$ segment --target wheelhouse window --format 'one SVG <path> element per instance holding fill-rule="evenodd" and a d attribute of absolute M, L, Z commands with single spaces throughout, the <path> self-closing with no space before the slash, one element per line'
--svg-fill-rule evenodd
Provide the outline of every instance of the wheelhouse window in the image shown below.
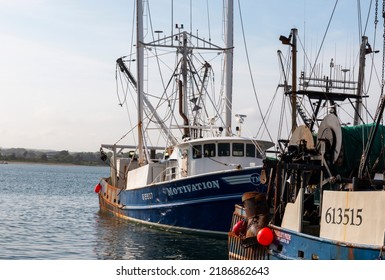
<path fill-rule="evenodd" d="M 218 143 L 218 156 L 230 156 L 230 144 L 228 143 Z"/>
<path fill-rule="evenodd" d="M 233 143 L 232 146 L 232 154 L 233 156 L 242 157 L 244 156 L 244 144 L 242 143 Z"/>
<path fill-rule="evenodd" d="M 212 144 L 204 144 L 204 157 L 215 157 L 216 155 L 216 150 L 215 143 L 210 143 Z"/>
<path fill-rule="evenodd" d="M 192 147 L 192 151 L 193 157 L 194 159 L 201 158 L 202 158 L 202 146 L 200 145 L 195 145 Z"/>
<path fill-rule="evenodd" d="M 254 157 L 256 156 L 256 152 L 255 145 L 253 144 L 246 144 L 246 157 Z"/>

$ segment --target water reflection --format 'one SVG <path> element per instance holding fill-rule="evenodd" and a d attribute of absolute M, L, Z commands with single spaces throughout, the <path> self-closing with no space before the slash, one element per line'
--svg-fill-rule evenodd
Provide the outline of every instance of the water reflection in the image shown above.
<path fill-rule="evenodd" d="M 89 260 L 98 259 L 173 260 L 227 259 L 227 240 L 220 240 L 209 238 L 178 234 L 157 230 L 141 225 L 137 225 L 99 212 L 98 198 L 94 191 L 94 187 L 100 177 L 108 173 L 109 169 L 100 167 L 12 164 L 0 166 L 0 181 L 2 188 L 0 199 L 0 259 L 40 259 L 47 260 L 52 259 Z"/>
<path fill-rule="evenodd" d="M 96 214 L 95 233 L 96 237 L 95 254 L 98 259 L 117 259 L 140 260 L 224 260 L 228 259 L 227 250 L 227 238 L 220 239 L 209 237 L 168 232 L 117 218 L 107 214 L 100 212 Z"/>

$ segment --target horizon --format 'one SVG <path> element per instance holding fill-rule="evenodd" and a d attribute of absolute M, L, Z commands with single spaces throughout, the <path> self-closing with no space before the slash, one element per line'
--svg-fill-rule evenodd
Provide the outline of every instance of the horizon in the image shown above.
<path fill-rule="evenodd" d="M 60 150 L 51 149 L 47 148 L 49 149 L 43 148 L 44 149 L 38 148 L 40 149 L 32 148 L 14 147 L 0 147 L 0 152 L 3 150 L 8 150 L 17 149 L 30 151 L 43 152 L 56 152 L 67 151 L 70 153 L 99 153 L 100 151 L 98 150 L 93 152 L 87 151 L 73 151 L 66 149 L 58 149 Z"/>

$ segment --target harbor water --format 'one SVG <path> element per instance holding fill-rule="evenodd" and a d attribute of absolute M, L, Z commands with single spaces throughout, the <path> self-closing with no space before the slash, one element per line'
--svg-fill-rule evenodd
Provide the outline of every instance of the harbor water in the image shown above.
<path fill-rule="evenodd" d="M 99 212 L 98 198 L 94 191 L 94 187 L 101 177 L 108 176 L 109 167 L 100 167 L 10 163 L 0 165 L 0 184 L 1 188 L 0 201 L 0 259 L 7 260 L 62 260 L 66 259 L 73 260 L 189 260 L 227 260 L 227 239 L 182 234 L 163 231 L 116 218 Z"/>

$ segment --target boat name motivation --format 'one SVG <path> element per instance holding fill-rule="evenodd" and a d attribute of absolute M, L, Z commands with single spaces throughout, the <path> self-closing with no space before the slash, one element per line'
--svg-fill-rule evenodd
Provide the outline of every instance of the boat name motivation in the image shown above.
<path fill-rule="evenodd" d="M 213 180 L 215 181 L 209 181 L 193 184 L 184 185 L 176 187 L 173 187 L 163 188 L 163 192 L 169 196 L 171 196 L 179 194 L 188 193 L 202 190 L 207 189 L 217 188 L 218 189 L 220 188 L 218 180 Z"/>

